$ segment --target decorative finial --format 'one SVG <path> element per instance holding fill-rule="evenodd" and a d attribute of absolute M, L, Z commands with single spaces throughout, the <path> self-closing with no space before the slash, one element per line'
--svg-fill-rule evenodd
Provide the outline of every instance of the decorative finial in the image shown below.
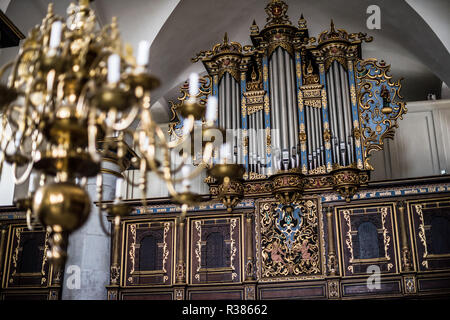
<path fill-rule="evenodd" d="M 224 44 L 228 44 L 228 36 L 226 31 L 224 37 L 223 42 Z"/>
<path fill-rule="evenodd" d="M 251 75 L 251 77 L 252 81 L 256 81 L 257 76 L 254 67 Z"/>
<path fill-rule="evenodd" d="M 278 0 L 271 0 L 267 6 L 266 6 L 265 10 L 268 16 L 267 18 L 267 22 L 264 28 L 266 28 L 275 25 L 292 25 L 292 24 L 289 20 L 287 13 L 288 6 L 284 1 Z"/>
<path fill-rule="evenodd" d="M 313 70 L 312 64 L 310 59 L 307 69 L 307 74 L 312 74 Z"/>
<path fill-rule="evenodd" d="M 53 3 L 49 3 L 48 5 L 48 9 L 47 14 L 49 15 L 53 15 Z"/>
<path fill-rule="evenodd" d="M 336 32 L 335 29 L 333 19 L 331 19 L 331 25 L 330 23 L 331 29 L 331 33 L 335 33 Z"/>
<path fill-rule="evenodd" d="M 251 28 L 250 26 L 251 35 L 257 35 L 259 32 L 259 27 L 257 25 L 255 20 L 254 19 Z"/>
<path fill-rule="evenodd" d="M 89 7 L 89 2 L 91 1 L 87 0 L 81 0 L 79 1 L 80 5 L 80 6 L 85 7 Z"/>
<path fill-rule="evenodd" d="M 302 12 L 300 19 L 298 21 L 298 25 L 299 29 L 307 29 L 306 19 L 305 21 L 304 17 Z"/>

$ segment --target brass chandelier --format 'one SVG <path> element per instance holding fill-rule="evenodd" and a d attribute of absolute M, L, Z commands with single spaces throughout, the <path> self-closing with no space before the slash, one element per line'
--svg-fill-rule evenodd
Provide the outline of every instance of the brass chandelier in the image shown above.
<path fill-rule="evenodd" d="M 86 190 L 87 179 L 97 176 L 97 197 L 101 222 L 103 209 L 115 217 L 115 224 L 131 210 L 121 199 L 120 193 L 116 195 L 114 203 L 108 206 L 102 204 L 103 180 L 100 170 L 102 158 L 111 149 L 116 150 L 119 161 L 126 156 L 126 141 L 131 141 L 138 156 L 131 160 L 134 167 L 139 169 L 141 178 L 137 185 L 132 181 L 126 182 L 140 188 L 145 207 L 148 173 L 153 172 L 166 184 L 172 199 L 182 205 L 184 214 L 188 205 L 198 203 L 203 198 L 188 189 L 189 182 L 209 166 L 211 175 L 221 181 L 229 182 L 236 172 L 241 176 L 243 172 L 237 164 L 227 164 L 228 155 L 217 152 L 212 142 L 203 143 L 202 158 L 196 169 L 185 171 L 186 154 L 180 165 L 174 166 L 171 159 L 171 150 L 178 147 L 188 138 L 194 127 L 194 122 L 203 120 L 203 133 L 209 135 L 214 128 L 217 115 L 217 100 L 210 96 L 207 106 L 198 99 L 198 77 L 190 76 L 190 99 L 183 104 L 180 113 L 184 119 L 183 139 L 169 142 L 164 131 L 153 119 L 150 110 L 150 91 L 159 85 L 159 81 L 147 72 L 149 52 L 149 42 L 140 42 L 137 60 L 133 56 L 129 46 L 123 44 L 119 34 L 116 19 L 102 29 L 98 28 L 95 14 L 89 6 L 89 0 L 80 0 L 78 5 L 70 4 L 66 20 L 54 14 L 51 3 L 41 24 L 32 29 L 20 49 L 18 56 L 0 70 L 0 79 L 8 72 L 7 84 L 0 84 L 1 141 L 0 150 L 0 173 L 5 161 L 12 165 L 15 185 L 38 179 L 39 189 L 30 188 L 28 197 L 17 202 L 18 207 L 27 210 L 27 221 L 30 229 L 39 220 L 51 234 L 51 245 L 46 257 L 55 265 L 61 265 L 66 259 L 67 235 L 82 226 L 86 221 L 91 210 L 91 200 Z M 176 192 L 175 187 L 179 182 L 185 186 L 182 192 Z"/>

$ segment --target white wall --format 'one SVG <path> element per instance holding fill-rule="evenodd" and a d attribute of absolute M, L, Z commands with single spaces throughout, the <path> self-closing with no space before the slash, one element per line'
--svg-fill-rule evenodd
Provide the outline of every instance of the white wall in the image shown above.
<path fill-rule="evenodd" d="M 399 127 L 396 131 L 394 140 L 385 140 L 385 150 L 373 154 L 371 163 L 376 168 L 372 174 L 372 180 L 394 179 L 438 175 L 445 173 L 450 174 L 450 99 L 445 100 L 434 100 L 411 102 L 407 103 L 408 111 L 403 120 L 399 120 Z"/>

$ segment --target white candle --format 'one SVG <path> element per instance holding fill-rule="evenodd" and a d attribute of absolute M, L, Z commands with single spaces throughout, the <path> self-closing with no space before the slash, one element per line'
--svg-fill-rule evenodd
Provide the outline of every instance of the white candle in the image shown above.
<path fill-rule="evenodd" d="M 191 132 L 190 131 L 192 125 L 192 121 L 193 123 L 192 119 L 188 118 L 186 119 L 184 119 L 183 124 L 183 135 L 187 135 Z"/>
<path fill-rule="evenodd" d="M 143 40 L 139 42 L 137 60 L 137 65 L 140 66 L 145 66 L 148 64 L 149 58 L 150 42 L 148 41 Z"/>
<path fill-rule="evenodd" d="M 55 21 L 52 25 L 51 30 L 49 46 L 52 49 L 56 49 L 59 45 L 61 41 L 62 26 L 62 22 L 60 21 Z"/>
<path fill-rule="evenodd" d="M 199 82 L 199 77 L 197 73 L 191 73 L 189 79 L 189 94 L 191 98 L 193 98 L 197 96 L 199 92 L 198 84 Z"/>
<path fill-rule="evenodd" d="M 29 179 L 29 187 L 28 191 L 29 193 L 33 193 L 36 189 L 36 185 L 37 175 L 35 172 L 32 172 Z"/>
<path fill-rule="evenodd" d="M 190 173 L 190 169 L 189 166 L 185 165 L 182 168 L 182 173 L 183 179 L 182 183 L 183 191 L 187 191 L 190 184 L 190 180 L 186 178 L 188 177 Z"/>
<path fill-rule="evenodd" d="M 123 182 L 123 178 L 119 178 L 116 180 L 116 184 L 115 197 L 117 198 L 121 198 L 122 196 Z"/>
<path fill-rule="evenodd" d="M 220 149 L 220 162 L 222 163 L 226 163 L 231 162 L 228 160 L 231 160 L 231 147 L 229 143 L 226 143 L 222 145 Z"/>
<path fill-rule="evenodd" d="M 218 105 L 218 101 L 216 97 L 214 96 L 210 96 L 208 99 L 207 105 L 206 116 L 206 121 L 209 122 L 214 122 L 217 118 Z"/>
<path fill-rule="evenodd" d="M 109 56 L 108 61 L 108 75 L 107 79 L 109 84 L 114 84 L 118 82 L 120 78 L 120 59 L 119 55 L 115 54 L 113 54 Z"/>

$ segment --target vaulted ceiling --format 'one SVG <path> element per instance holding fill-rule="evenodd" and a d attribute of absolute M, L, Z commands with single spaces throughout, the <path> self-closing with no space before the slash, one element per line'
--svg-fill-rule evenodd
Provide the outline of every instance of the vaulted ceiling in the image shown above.
<path fill-rule="evenodd" d="M 449 23 L 450 2 L 446 0 L 431 0 L 426 2 L 417 0 L 284 0 L 289 6 L 288 14 L 294 25 L 303 12 L 309 28 L 310 36 L 316 36 L 322 31 L 329 28 L 331 17 L 338 28 L 343 28 L 350 32 L 365 32 L 374 37 L 374 41 L 363 45 L 363 56 L 381 59 L 392 65 L 391 72 L 394 78 L 405 77 L 402 91 L 407 101 L 424 100 L 429 92 L 439 93 L 442 81 L 450 84 Z M 200 62 L 193 64 L 190 60 L 197 52 L 209 49 L 216 43 L 221 41 L 226 31 L 231 40 L 246 44 L 250 43 L 249 28 L 254 18 L 261 29 L 267 20 L 264 8 L 268 1 L 254 0 L 118 0 L 95 0 L 91 5 L 96 9 L 101 25 L 109 22 L 113 16 L 117 15 L 123 39 L 136 47 L 139 40 L 146 39 L 152 42 L 150 70 L 162 80 L 163 85 L 153 93 L 154 108 L 163 121 L 167 116 L 167 100 L 176 98 L 181 85 L 192 71 L 203 73 L 204 69 Z M 49 0 L 0 0 L 0 7 L 25 35 L 32 26 L 40 22 L 45 13 Z M 377 4 L 381 10 L 381 30 L 368 30 L 366 24 L 368 5 Z M 17 53 L 17 48 L 1 51 L 0 61 L 2 65 Z M 60 14 L 64 14 L 70 0 L 56 0 L 55 11 Z"/>

